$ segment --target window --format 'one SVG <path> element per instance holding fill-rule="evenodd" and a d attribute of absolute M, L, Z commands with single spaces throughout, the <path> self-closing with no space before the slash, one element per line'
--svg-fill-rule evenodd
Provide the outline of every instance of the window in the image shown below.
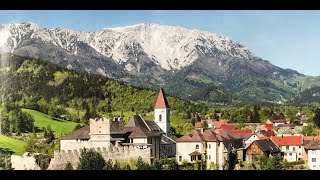
<path fill-rule="evenodd" d="M 196 156 L 191 156 L 191 161 L 195 161 L 196 160 Z"/>
<path fill-rule="evenodd" d="M 199 145 L 196 145 L 196 150 L 200 149 L 199 148 Z"/>
<path fill-rule="evenodd" d="M 162 115 L 160 113 L 159 118 L 160 123 L 162 120 Z"/>
<path fill-rule="evenodd" d="M 211 144 L 210 145 L 209 143 L 208 148 L 211 149 Z"/>
<path fill-rule="evenodd" d="M 301 153 L 298 154 L 301 155 Z"/>
<path fill-rule="evenodd" d="M 302 146 L 299 146 L 299 150 L 301 147 Z"/>
<path fill-rule="evenodd" d="M 292 153 L 289 153 L 290 156 L 292 156 Z"/>
<path fill-rule="evenodd" d="M 183 161 L 182 160 L 182 156 L 179 156 L 179 162 Z"/>
<path fill-rule="evenodd" d="M 211 155 L 209 155 L 209 161 L 211 159 Z"/>
<path fill-rule="evenodd" d="M 150 144 L 152 144 L 152 139 L 150 139 Z"/>
<path fill-rule="evenodd" d="M 316 162 L 316 158 L 312 158 L 312 162 Z"/>
<path fill-rule="evenodd" d="M 295 151 L 295 147 L 293 147 L 293 151 Z"/>
<path fill-rule="evenodd" d="M 286 146 L 286 150 L 289 151 L 289 146 Z"/>

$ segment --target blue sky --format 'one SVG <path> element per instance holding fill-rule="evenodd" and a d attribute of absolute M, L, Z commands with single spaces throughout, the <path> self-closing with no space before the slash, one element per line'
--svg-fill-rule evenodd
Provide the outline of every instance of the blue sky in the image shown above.
<path fill-rule="evenodd" d="M 193 11 L 189 10 L 167 11 L 152 10 L 148 11 L 137 10 L 125 11 L 116 10 L 110 11 L 95 10 L 83 11 L 76 10 L 64 11 L 0 11 L 0 24 L 23 22 L 32 22 L 36 23 L 42 27 L 51 28 L 59 27 L 79 30 L 84 31 L 95 31 L 102 28 L 124 26 L 146 22 L 181 26 L 186 28 L 203 30 L 211 32 L 215 32 L 229 37 L 247 46 L 256 55 L 274 64 L 283 68 L 289 68 L 308 75 L 320 75 L 320 11 L 246 11 L 242 10 L 230 11 L 215 10 L 205 11 Z"/>

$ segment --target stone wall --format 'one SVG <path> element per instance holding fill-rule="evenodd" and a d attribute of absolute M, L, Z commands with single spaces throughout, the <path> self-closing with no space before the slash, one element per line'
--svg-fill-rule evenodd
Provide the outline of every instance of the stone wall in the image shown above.
<path fill-rule="evenodd" d="M 110 142 L 106 141 L 100 141 L 82 140 L 60 140 L 60 150 L 62 151 L 66 151 L 70 150 L 73 151 L 75 149 L 81 149 L 86 148 L 88 149 L 102 147 L 108 147 L 110 146 Z"/>
<path fill-rule="evenodd" d="M 128 162 L 131 160 L 137 160 L 139 156 L 146 162 L 150 163 L 150 148 L 142 149 L 137 148 L 130 146 L 124 146 L 122 147 L 112 147 L 108 148 L 108 149 L 104 147 L 102 148 L 90 148 L 95 150 L 100 153 L 107 162 L 110 158 L 113 161 L 117 160 L 120 161 L 124 161 Z M 48 168 L 48 170 L 61 170 L 65 169 L 67 163 L 70 162 L 75 170 L 79 161 L 80 154 L 81 154 L 79 150 L 73 149 L 75 150 L 71 150 L 65 151 L 63 150 L 54 152 L 54 158 L 52 159 Z"/>
<path fill-rule="evenodd" d="M 12 168 L 15 170 L 41 170 L 41 169 L 37 162 L 37 155 L 35 155 L 27 152 L 22 155 L 24 156 L 15 155 L 11 155 L 11 160 Z"/>

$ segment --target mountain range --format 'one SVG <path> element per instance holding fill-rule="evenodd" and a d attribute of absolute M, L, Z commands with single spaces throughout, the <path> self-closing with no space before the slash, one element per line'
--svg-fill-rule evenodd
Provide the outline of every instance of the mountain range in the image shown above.
<path fill-rule="evenodd" d="M 128 83 L 136 86 L 157 89 L 161 86 L 169 93 L 178 97 L 201 101 L 227 103 L 238 101 L 252 101 L 287 102 L 292 100 L 303 91 L 320 85 L 320 77 L 307 76 L 294 70 L 280 68 L 253 54 L 246 46 L 227 37 L 214 33 L 197 30 L 192 30 L 180 27 L 148 23 L 138 24 L 132 26 L 102 29 L 94 32 L 84 32 L 60 28 L 51 29 L 43 28 L 34 23 L 21 23 L 0 25 L 0 52 L 8 52 L 23 56 L 35 57 L 55 63 L 67 68 L 101 75 Z"/>

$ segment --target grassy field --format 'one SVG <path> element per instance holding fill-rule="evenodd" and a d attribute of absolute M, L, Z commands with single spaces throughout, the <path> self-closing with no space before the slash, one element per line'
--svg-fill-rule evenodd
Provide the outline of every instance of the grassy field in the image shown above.
<path fill-rule="evenodd" d="M 2 135 L 0 135 L 0 148 L 5 148 L 3 149 L 7 148 L 14 152 L 16 153 L 14 154 L 17 154 L 22 155 L 24 151 L 26 143 L 23 141 L 18 140 Z"/>
<path fill-rule="evenodd" d="M 48 115 L 34 110 L 26 109 L 22 109 L 23 112 L 25 112 L 29 113 L 34 117 L 35 121 L 34 125 L 40 129 L 43 127 L 47 128 L 48 125 L 50 125 L 52 130 L 54 133 L 56 137 L 65 134 L 67 134 L 73 131 L 74 127 L 78 124 L 77 123 L 69 121 L 63 120 L 56 120 L 52 118 L 52 117 Z"/>

